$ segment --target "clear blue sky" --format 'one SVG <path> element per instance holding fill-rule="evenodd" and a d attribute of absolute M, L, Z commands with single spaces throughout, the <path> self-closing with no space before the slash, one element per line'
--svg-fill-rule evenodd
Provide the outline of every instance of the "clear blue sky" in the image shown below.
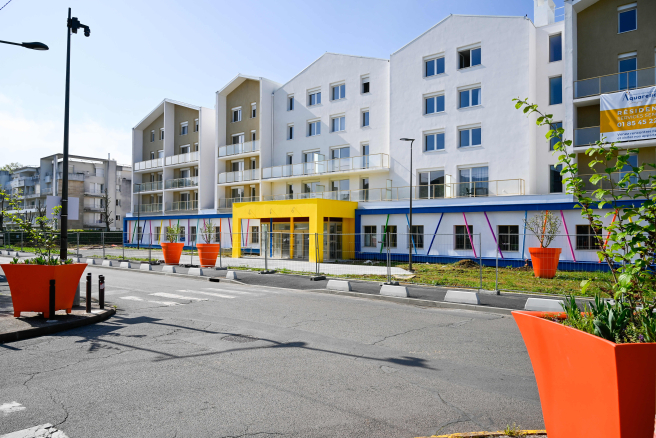
<path fill-rule="evenodd" d="M 71 154 L 105 157 L 109 153 L 122 163 L 130 163 L 131 129 L 165 97 L 212 108 L 214 93 L 238 73 L 261 76 L 284 83 L 326 51 L 384 58 L 450 14 L 533 16 L 533 0 L 332 0 L 328 1 L 288 0 L 263 1 L 183 0 L 12 0 L 0 12 L 0 40 L 45 42 L 51 49 L 43 53 L 0 43 L 0 164 L 16 161 L 26 164 L 38 164 L 38 157 L 62 151 L 67 7 L 72 7 L 73 15 L 91 27 L 91 38 L 85 38 L 81 32 L 72 36 L 71 113 Z M 558 8 L 564 0 L 555 0 Z M 0 0 L 1 7 L 8 0 Z"/>

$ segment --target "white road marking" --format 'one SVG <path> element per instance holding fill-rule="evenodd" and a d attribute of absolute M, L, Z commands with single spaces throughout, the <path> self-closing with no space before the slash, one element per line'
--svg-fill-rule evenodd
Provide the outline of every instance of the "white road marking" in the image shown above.
<path fill-rule="evenodd" d="M 201 289 L 207 290 L 223 292 L 232 293 L 242 295 L 260 295 L 255 293 L 242 291 L 238 291 L 230 289 L 210 288 L 203 288 Z"/>
<path fill-rule="evenodd" d="M 182 303 L 175 302 L 157 301 L 147 301 L 149 302 L 163 305 L 168 306 L 182 305 Z"/>
<path fill-rule="evenodd" d="M 203 295 L 218 297 L 221 298 L 233 299 L 237 297 L 233 296 L 214 293 L 197 291 L 185 290 L 179 290 L 177 292 L 204 294 Z"/>
<path fill-rule="evenodd" d="M 208 299 L 202 298 L 191 297 L 174 294 L 159 292 L 161 293 L 152 293 L 149 295 L 156 296 L 165 298 L 182 299 L 187 300 L 208 301 Z"/>
<path fill-rule="evenodd" d="M 144 300 L 138 297 L 132 296 L 121 296 L 123 297 L 118 297 L 118 298 L 127 300 L 138 301 L 144 301 Z"/>
<path fill-rule="evenodd" d="M 0 412 L 3 412 L 6 416 L 10 413 L 12 413 L 20 411 L 27 409 L 19 403 L 14 401 L 13 402 L 0 405 Z"/>

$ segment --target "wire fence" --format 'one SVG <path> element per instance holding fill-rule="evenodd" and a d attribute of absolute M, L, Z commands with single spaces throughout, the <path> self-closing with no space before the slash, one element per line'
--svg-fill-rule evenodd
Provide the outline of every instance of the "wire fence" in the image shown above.
<path fill-rule="evenodd" d="M 183 246 L 180 264 L 188 266 L 201 266 L 199 255 L 213 247 L 216 255 L 202 266 L 331 277 L 389 282 L 395 281 L 447 287 L 457 287 L 498 291 L 502 290 L 555 293 L 576 293 L 582 280 L 596 280 L 600 289 L 610 278 L 608 265 L 599 261 L 598 252 L 602 245 L 592 234 L 560 235 L 552 236 L 549 248 L 540 248 L 538 236 L 520 234 L 512 229 L 507 233 L 492 235 L 475 234 L 463 227 L 450 234 L 399 233 L 391 226 L 385 234 L 365 227 L 365 233 L 342 233 L 338 226 L 326 229 L 337 232 L 311 233 L 302 229 L 281 229 L 275 225 L 270 232 L 266 224 L 240 233 L 225 232 L 217 228 L 215 232 L 204 235 L 189 231 L 177 237 Z M 73 232 L 68 234 L 68 253 L 70 257 L 105 259 L 162 264 L 164 260 L 161 243 L 165 241 L 164 229 L 155 233 L 137 233 L 132 236 L 125 232 Z M 34 253 L 33 244 L 20 232 L 0 232 L 0 249 Z M 54 256 L 59 254 L 60 236 L 55 234 L 55 241 Z"/>

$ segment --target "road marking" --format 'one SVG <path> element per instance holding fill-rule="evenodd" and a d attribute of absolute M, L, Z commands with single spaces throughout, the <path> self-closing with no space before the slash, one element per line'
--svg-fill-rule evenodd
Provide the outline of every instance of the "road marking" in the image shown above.
<path fill-rule="evenodd" d="M 144 301 L 144 300 L 138 297 L 132 296 L 124 296 L 122 297 L 118 297 L 118 298 L 127 300 L 138 301 Z"/>
<path fill-rule="evenodd" d="M 209 290 L 223 292 L 239 294 L 250 295 L 260 295 L 250 292 L 238 291 L 230 289 L 210 288 L 202 288 L 205 290 Z"/>
<path fill-rule="evenodd" d="M 13 402 L 0 405 L 0 411 L 7 415 L 10 413 L 12 413 L 20 411 L 27 409 L 19 403 L 14 401 Z"/>
<path fill-rule="evenodd" d="M 208 299 L 202 298 L 190 297 L 174 294 L 159 292 L 161 293 L 153 293 L 149 295 L 156 296 L 165 298 L 182 299 L 187 300 L 208 301 Z"/>
<path fill-rule="evenodd" d="M 179 290 L 177 292 L 204 294 L 203 295 L 218 297 L 221 298 L 233 299 L 237 297 L 233 296 L 214 293 L 197 291 L 187 290 Z"/>
<path fill-rule="evenodd" d="M 182 305 L 182 303 L 175 302 L 157 301 L 149 301 L 147 302 L 159 304 L 166 306 L 171 306 Z"/>

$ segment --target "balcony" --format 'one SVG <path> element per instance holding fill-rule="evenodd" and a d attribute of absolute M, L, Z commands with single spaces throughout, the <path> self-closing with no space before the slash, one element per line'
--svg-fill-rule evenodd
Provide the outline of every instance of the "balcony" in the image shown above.
<path fill-rule="evenodd" d="M 177 201 L 167 204 L 167 211 L 192 211 L 198 209 L 198 200 L 192 201 Z"/>
<path fill-rule="evenodd" d="M 85 212 L 102 212 L 104 211 L 104 207 L 100 206 L 85 206 L 83 207 Z"/>
<path fill-rule="evenodd" d="M 600 140 L 600 129 L 599 125 L 594 127 L 580 128 L 574 130 L 574 147 L 588 146 L 595 143 L 596 141 Z"/>
<path fill-rule="evenodd" d="M 243 154 L 247 154 L 259 152 L 260 148 L 259 140 L 251 141 L 250 142 L 234 144 L 230 145 L 220 146 L 218 150 L 218 157 L 220 158 L 227 157 L 235 155 Z"/>
<path fill-rule="evenodd" d="M 198 187 L 198 178 L 196 175 L 195 177 L 183 178 L 172 179 L 166 180 L 165 189 L 174 189 L 192 187 Z"/>
<path fill-rule="evenodd" d="M 359 172 L 364 172 L 389 169 L 389 157 L 386 153 L 369 155 L 303 163 L 264 168 L 262 169 L 262 180 L 301 177 L 315 175 L 324 175 L 340 173 Z"/>
<path fill-rule="evenodd" d="M 51 183 L 52 179 L 52 176 L 50 174 L 46 174 L 44 177 L 44 182 L 47 183 Z"/>
<path fill-rule="evenodd" d="M 165 163 L 167 166 L 171 165 L 175 165 L 189 163 L 198 161 L 199 155 L 198 151 L 188 153 L 171 156 L 165 158 Z"/>
<path fill-rule="evenodd" d="M 84 181 L 85 175 L 84 173 L 68 173 L 68 180 L 71 181 Z M 63 173 L 59 172 L 61 173 L 57 173 L 57 178 L 59 179 L 63 179 Z"/>
<path fill-rule="evenodd" d="M 86 189 L 85 188 L 84 195 L 89 196 L 104 196 L 104 192 L 100 190 L 90 189 Z"/>
<path fill-rule="evenodd" d="M 22 177 L 18 178 L 12 179 L 10 184 L 11 188 L 27 187 L 34 186 L 34 181 L 33 177 Z"/>
<path fill-rule="evenodd" d="M 134 163 L 134 171 L 141 171 L 145 170 L 163 168 L 164 158 L 157 158 L 151 160 L 143 161 Z"/>
<path fill-rule="evenodd" d="M 610 174 L 610 181 L 606 180 L 596 184 L 591 183 L 590 180 L 594 174 L 582 174 L 578 176 L 584 181 L 586 190 L 591 192 L 600 188 L 607 190 L 614 188 L 617 190 L 622 190 L 617 187 L 618 183 L 629 173 L 623 172 L 616 172 Z M 640 179 L 646 180 L 652 178 L 656 178 L 656 170 L 645 170 L 640 173 Z M 636 184 L 638 181 L 637 177 L 630 177 L 627 184 Z"/>
<path fill-rule="evenodd" d="M 46 188 L 41 190 L 41 195 L 44 196 L 48 196 L 53 194 L 51 193 L 53 193 L 51 188 Z"/>
<path fill-rule="evenodd" d="M 161 181 L 157 181 L 153 182 L 150 182 L 138 184 L 134 184 L 134 187 L 133 192 L 136 193 L 142 192 L 162 190 L 163 188 L 163 182 Z"/>
<path fill-rule="evenodd" d="M 161 213 L 162 211 L 162 203 L 155 203 L 151 204 L 143 204 L 139 205 L 137 210 L 142 213 Z"/>
<path fill-rule="evenodd" d="M 234 198 L 223 198 L 218 200 L 218 209 L 231 209 L 234 203 L 247 202 L 257 202 L 260 200 L 259 197 L 238 197 Z"/>
<path fill-rule="evenodd" d="M 656 85 L 656 67 L 649 67 L 644 69 L 602 76 L 576 81 L 574 83 L 574 98 L 576 99 L 627 90 L 648 87 Z"/>
<path fill-rule="evenodd" d="M 237 171 L 221 173 L 218 176 L 218 184 L 236 183 L 239 182 L 260 180 L 260 169 L 248 169 L 250 170 Z"/>
<path fill-rule="evenodd" d="M 101 219 L 84 219 L 83 224 L 86 227 L 96 227 L 96 228 L 100 227 L 104 227 L 106 226 L 105 222 Z"/>

